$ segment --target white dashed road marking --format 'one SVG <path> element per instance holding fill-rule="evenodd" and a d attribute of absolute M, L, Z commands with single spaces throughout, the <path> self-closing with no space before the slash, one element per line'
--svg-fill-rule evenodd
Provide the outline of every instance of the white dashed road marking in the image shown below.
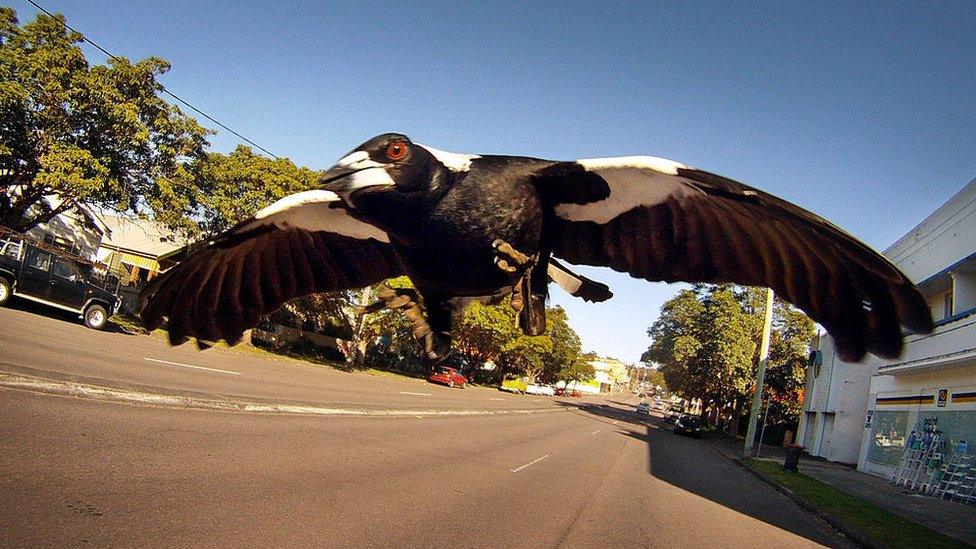
<path fill-rule="evenodd" d="M 524 469 L 549 457 L 549 455 L 547 454 L 533 461 L 521 466 L 511 470 L 512 473 L 515 473 Z"/>
<path fill-rule="evenodd" d="M 592 432 L 590 436 L 592 436 L 597 434 L 602 431 L 601 430 L 597 430 L 593 432 Z"/>
<path fill-rule="evenodd" d="M 143 358 L 147 361 L 178 366 L 195 369 L 215 372 L 236 375 L 241 375 L 240 372 L 231 371 L 225 370 L 191 365 L 146 357 Z"/>
<path fill-rule="evenodd" d="M 425 393 L 410 392 L 404 391 L 399 391 L 400 394 L 410 395 L 423 396 L 431 396 L 431 394 Z"/>

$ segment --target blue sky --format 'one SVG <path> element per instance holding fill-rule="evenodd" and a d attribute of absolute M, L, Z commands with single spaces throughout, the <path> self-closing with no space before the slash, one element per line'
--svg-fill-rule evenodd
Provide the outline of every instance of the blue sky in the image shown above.
<path fill-rule="evenodd" d="M 976 176 L 976 2 L 835 3 L 627 2 L 550 3 L 268 2 L 37 0 L 47 9 L 65 14 L 69 23 L 115 54 L 137 60 L 153 54 L 171 61 L 173 69 L 161 79 L 167 87 L 262 146 L 311 168 L 322 169 L 367 138 L 386 131 L 400 131 L 427 145 L 460 152 L 517 154 L 559 159 L 637 154 L 663 156 L 737 179 L 792 201 L 826 217 L 879 250 L 887 247 Z M 586 349 L 635 362 L 649 343 L 645 331 L 678 287 L 632 280 L 620 274 L 594 269 L 585 272 L 610 284 L 617 297 L 601 305 L 576 303 L 554 289 L 553 303 L 566 307 Z M 222 132 L 212 139 L 213 149 L 229 152 L 238 142 L 234 136 Z M 34 18 L 35 9 L 25 1 L 10 1 L 23 23 Z M 89 61 L 102 62 L 102 55 L 89 50 Z"/>

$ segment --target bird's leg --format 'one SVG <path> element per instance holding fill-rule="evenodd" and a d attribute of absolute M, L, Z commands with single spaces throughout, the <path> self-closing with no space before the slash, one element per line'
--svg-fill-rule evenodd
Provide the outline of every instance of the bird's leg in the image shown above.
<path fill-rule="evenodd" d="M 407 288 L 391 288 L 383 285 L 376 293 L 379 300 L 367 306 L 358 308 L 358 312 L 365 313 L 375 312 L 384 309 L 402 309 L 404 314 L 411 323 L 413 336 L 425 347 L 425 352 L 429 353 L 433 346 L 431 328 L 424 316 L 419 304 L 419 295 L 416 290 Z"/>
<path fill-rule="evenodd" d="M 526 335 L 534 336 L 543 334 L 545 330 L 545 299 L 544 288 L 541 292 L 533 286 L 533 277 L 544 276 L 545 267 L 531 268 L 525 273 L 517 285 L 522 298 L 520 305 L 523 306 L 517 312 L 518 325 Z M 547 283 L 548 277 L 542 279 Z M 538 268 L 542 273 L 535 272 Z"/>
<path fill-rule="evenodd" d="M 441 362 L 449 355 L 451 345 L 452 314 L 453 310 L 448 300 L 435 299 L 427 296 L 424 300 L 427 304 L 429 329 L 422 343 L 431 369 Z"/>
<path fill-rule="evenodd" d="M 397 309 L 410 307 L 412 305 L 416 306 L 419 301 L 419 295 L 417 291 L 409 288 L 391 288 L 384 285 L 379 288 L 376 293 L 378 300 L 370 305 L 356 308 L 358 313 L 369 313 L 376 312 L 383 309 Z"/>
<path fill-rule="evenodd" d="M 538 254 L 529 256 L 517 250 L 504 240 L 497 239 L 491 243 L 496 252 L 495 261 L 497 267 L 508 273 L 517 273 L 521 275 L 512 289 L 511 307 L 516 311 L 516 322 L 527 335 L 539 335 L 545 331 L 545 298 L 533 294 L 532 274 L 538 262 Z"/>

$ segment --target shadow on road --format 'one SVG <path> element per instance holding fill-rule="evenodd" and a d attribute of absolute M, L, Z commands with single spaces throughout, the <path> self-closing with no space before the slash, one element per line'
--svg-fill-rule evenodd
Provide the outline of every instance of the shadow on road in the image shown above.
<path fill-rule="evenodd" d="M 629 423 L 632 428 L 618 430 L 622 434 L 646 443 L 648 452 L 649 474 L 662 481 L 736 511 L 824 545 L 833 545 L 837 540 L 813 525 L 812 519 L 780 495 L 700 440 L 678 435 L 672 432 L 670 425 L 655 417 L 639 416 L 630 410 L 606 404 L 558 402 L 561 406 L 574 407 L 583 412 L 603 418 Z"/>
<path fill-rule="evenodd" d="M 13 296 L 3 307 L 59 320 L 84 327 L 84 323 L 79 313 L 76 313 L 49 306 L 43 304 Z M 133 335 L 132 333 L 109 321 L 103 329 L 106 332 Z"/>

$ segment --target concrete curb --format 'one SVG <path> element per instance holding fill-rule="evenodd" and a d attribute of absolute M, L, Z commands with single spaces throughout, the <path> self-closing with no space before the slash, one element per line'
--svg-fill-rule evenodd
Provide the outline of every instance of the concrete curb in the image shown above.
<path fill-rule="evenodd" d="M 245 413 L 301 415 L 306 416 L 408 418 L 525 415 L 565 411 L 575 408 L 546 408 L 479 410 L 334 408 L 305 403 L 286 403 L 223 397 L 219 395 L 205 396 L 157 393 L 132 389 L 100 386 L 67 380 L 55 380 L 26 375 L 22 375 L 0 372 L 0 388 L 101 401 L 174 408 Z"/>
<path fill-rule="evenodd" d="M 861 546 L 873 549 L 882 549 L 882 546 L 876 544 L 861 534 L 829 515 L 821 511 L 801 497 L 760 472 L 743 463 L 742 458 L 731 457 L 715 449 L 720 454 L 728 458 L 738 466 L 784 495 L 807 512 L 821 519 L 848 539 Z"/>

